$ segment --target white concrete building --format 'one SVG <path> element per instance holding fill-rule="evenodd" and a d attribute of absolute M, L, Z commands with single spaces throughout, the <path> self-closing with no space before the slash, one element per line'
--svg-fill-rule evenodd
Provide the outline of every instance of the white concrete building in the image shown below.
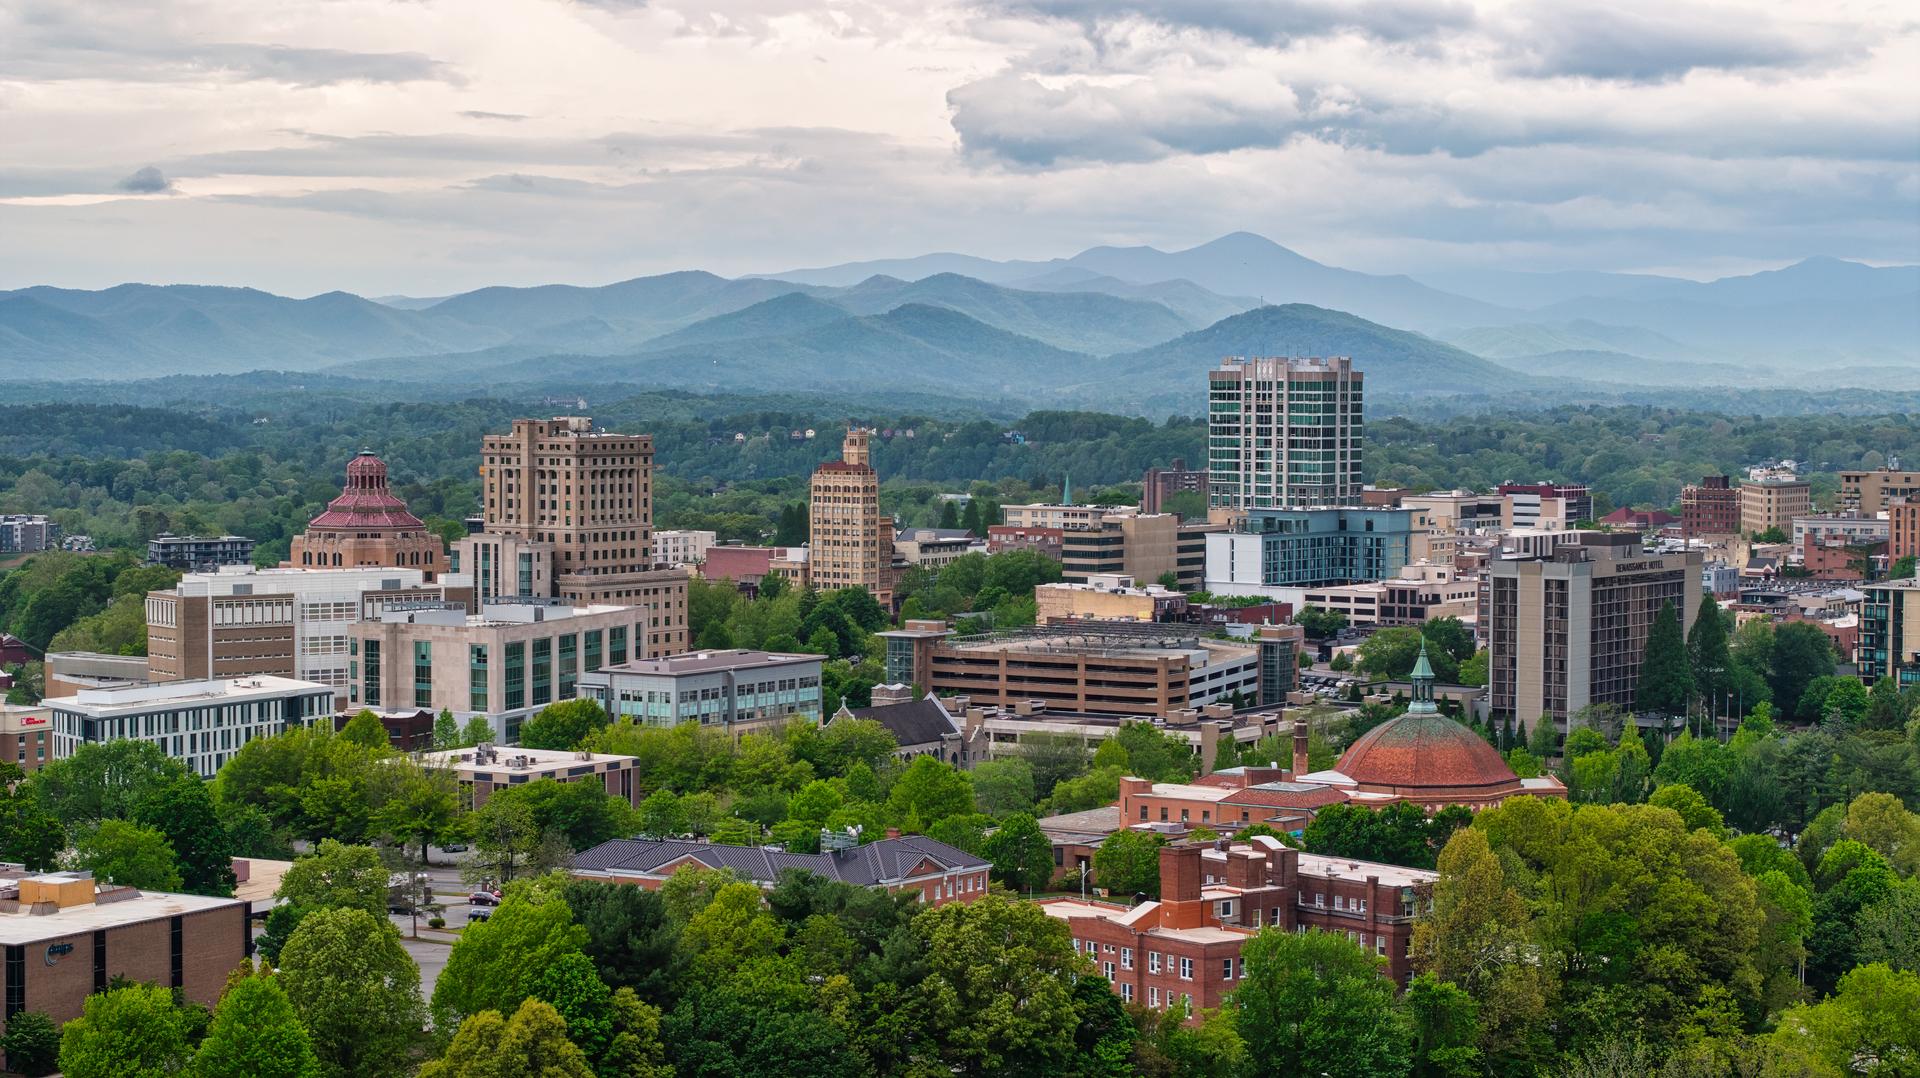
<path fill-rule="evenodd" d="M 127 688 L 84 689 L 72 696 L 47 699 L 41 705 L 52 712 L 54 758 L 68 758 L 82 744 L 132 739 L 150 742 L 203 777 L 210 777 L 247 742 L 319 720 L 331 723 L 335 696 L 333 687 L 313 682 L 264 675 L 242 679 L 167 682 Z"/>
<path fill-rule="evenodd" d="M 656 560 L 673 567 L 690 567 L 704 562 L 708 551 L 717 541 L 716 532 L 707 530 L 664 530 L 654 532 L 654 547 Z"/>
<path fill-rule="evenodd" d="M 821 656 L 732 649 L 696 652 L 613 665 L 579 676 L 579 697 L 596 699 L 615 719 L 624 717 L 646 725 L 668 726 L 695 721 L 741 733 L 798 719 L 822 722 Z"/>

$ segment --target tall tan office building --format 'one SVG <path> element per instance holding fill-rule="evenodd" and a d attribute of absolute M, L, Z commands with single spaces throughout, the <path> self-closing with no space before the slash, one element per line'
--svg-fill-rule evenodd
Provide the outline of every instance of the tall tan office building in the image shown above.
<path fill-rule="evenodd" d="M 1671 601 L 1689 630 L 1701 597 L 1703 553 L 1695 551 L 1663 555 L 1645 554 L 1639 535 L 1582 532 L 1546 557 L 1501 559 L 1492 563 L 1488 609 L 1490 699 L 1493 711 L 1531 724 L 1547 714 L 1563 725 L 1569 716 L 1590 704 L 1611 703 L 1631 709 L 1650 629 L 1663 604 Z"/>
<path fill-rule="evenodd" d="M 1209 373 L 1209 507 L 1228 510 L 1356 506 L 1362 503 L 1363 375 L 1348 358 L 1229 358 Z"/>
<path fill-rule="evenodd" d="M 822 591 L 850 587 L 865 587 L 883 607 L 891 607 L 893 535 L 891 524 L 884 523 L 880 512 L 877 474 L 870 464 L 870 431 L 851 428 L 845 435 L 841 460 L 820 463 L 811 477 L 808 576 L 811 586 Z"/>
<path fill-rule="evenodd" d="M 1836 505 L 1839 512 L 1871 517 L 1887 511 L 1894 500 L 1902 498 L 1920 502 L 1920 472 L 1883 468 L 1871 470 L 1842 471 Z"/>
<path fill-rule="evenodd" d="M 518 419 L 509 434 L 485 436 L 482 445 L 483 516 L 485 533 L 512 537 L 536 551 L 534 544 L 550 545 L 552 596 L 578 603 L 641 606 L 649 611 L 644 657 L 674 654 L 687 649 L 686 571 L 657 565 L 653 556 L 651 487 L 653 452 L 650 436 L 609 433 L 595 428 L 589 417 L 567 416 L 544 420 Z M 492 595 L 517 594 L 519 588 L 491 580 L 485 590 Z M 476 589 L 481 588 L 476 565 L 462 565 L 462 572 L 476 572 Z"/>
<path fill-rule="evenodd" d="M 1793 517 L 1811 515 L 1810 485 L 1804 480 L 1789 476 L 1770 476 L 1743 482 L 1739 488 L 1741 530 L 1748 536 L 1774 528 L 1791 534 Z"/>

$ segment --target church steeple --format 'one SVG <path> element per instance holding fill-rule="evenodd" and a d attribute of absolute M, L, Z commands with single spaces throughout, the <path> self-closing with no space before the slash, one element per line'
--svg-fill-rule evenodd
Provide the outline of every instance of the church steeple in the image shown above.
<path fill-rule="evenodd" d="M 1063 485 L 1062 500 L 1061 504 L 1069 506 L 1073 505 L 1070 472 L 1064 476 Z"/>
<path fill-rule="evenodd" d="M 1427 654 L 1427 645 L 1423 634 L 1421 641 L 1420 652 L 1411 674 L 1412 686 L 1412 699 L 1407 714 L 1432 714 L 1437 713 L 1434 697 L 1435 676 Z"/>

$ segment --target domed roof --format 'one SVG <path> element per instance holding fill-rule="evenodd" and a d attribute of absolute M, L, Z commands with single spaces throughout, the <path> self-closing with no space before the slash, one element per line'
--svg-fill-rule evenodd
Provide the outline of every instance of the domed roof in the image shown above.
<path fill-rule="evenodd" d="M 405 503 L 389 490 L 386 464 L 371 451 L 361 451 L 348 465 L 346 483 L 340 495 L 328 503 L 326 510 L 309 522 L 309 529 L 419 530 L 424 527 L 421 520 L 409 512 Z"/>
<path fill-rule="evenodd" d="M 1362 785 L 1401 787 L 1471 787 L 1517 784 L 1518 778 L 1495 748 L 1463 724 L 1440 714 L 1409 712 L 1375 727 L 1350 746 L 1335 769 Z"/>

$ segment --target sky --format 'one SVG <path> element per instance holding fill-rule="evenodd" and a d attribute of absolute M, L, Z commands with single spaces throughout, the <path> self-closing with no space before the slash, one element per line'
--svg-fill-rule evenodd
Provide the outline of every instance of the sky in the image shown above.
<path fill-rule="evenodd" d="M 947 250 L 998 258 L 1063 257 L 1099 243 L 1185 248 L 1236 230 L 1257 232 L 1322 262 L 1375 272 L 1442 272 L 1454 267 L 1647 271 L 1710 279 L 1827 255 L 1883 264 L 1920 262 L 1920 16 L 1908 3 L 1659 0 L 990 0 L 951 3 L 804 0 L 0 0 L 0 289 L 42 284 L 96 289 L 127 281 L 245 285 L 276 292 L 438 295 L 491 284 L 598 283 L 692 267 L 730 275 Z"/>

